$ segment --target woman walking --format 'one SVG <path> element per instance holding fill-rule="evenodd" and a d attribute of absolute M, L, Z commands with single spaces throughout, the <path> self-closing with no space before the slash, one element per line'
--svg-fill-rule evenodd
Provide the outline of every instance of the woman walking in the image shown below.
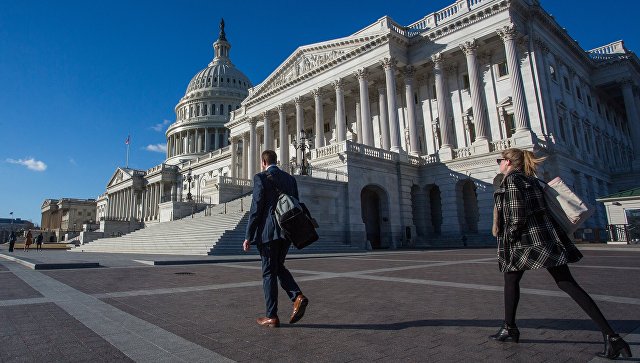
<path fill-rule="evenodd" d="M 532 152 L 513 148 L 505 150 L 497 161 L 504 178 L 494 194 L 495 210 L 494 232 L 497 238 L 498 248 L 498 260 L 500 271 L 504 273 L 504 289 L 505 321 L 497 334 L 491 336 L 493 340 L 518 342 L 520 334 L 515 322 L 516 312 L 520 295 L 519 284 L 525 270 L 546 268 L 560 288 L 570 296 L 589 316 L 598 326 L 604 335 L 604 351 L 599 356 L 614 359 L 621 354 L 625 357 L 631 357 L 630 347 L 610 326 L 595 303 L 573 278 L 567 264 L 579 261 L 583 256 L 564 232 L 547 212 L 542 189 L 535 175 L 536 168 L 545 159 L 535 157 Z"/>
<path fill-rule="evenodd" d="M 28 231 L 26 235 L 26 239 L 24 245 L 24 251 L 29 251 L 30 247 L 33 242 L 33 237 L 30 229 Z"/>

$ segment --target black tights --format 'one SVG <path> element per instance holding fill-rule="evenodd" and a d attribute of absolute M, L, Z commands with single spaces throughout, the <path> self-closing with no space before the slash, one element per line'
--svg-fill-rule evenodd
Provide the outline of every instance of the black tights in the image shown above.
<path fill-rule="evenodd" d="M 615 333 L 610 326 L 595 303 L 591 298 L 578 284 L 573 278 L 567 265 L 563 265 L 547 268 L 548 272 L 552 275 L 559 288 L 569 295 L 588 315 L 599 327 L 602 332 L 608 335 L 614 335 Z M 520 288 L 519 283 L 525 271 L 515 271 L 513 272 L 504 272 L 504 278 L 505 322 L 510 326 L 515 326 L 515 320 L 516 312 L 520 296 Z"/>

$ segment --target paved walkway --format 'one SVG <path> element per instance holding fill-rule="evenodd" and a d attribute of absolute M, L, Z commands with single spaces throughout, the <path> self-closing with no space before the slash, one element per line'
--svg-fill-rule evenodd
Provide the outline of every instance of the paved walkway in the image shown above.
<path fill-rule="evenodd" d="M 264 310 L 260 265 L 255 256 L 209 257 L 72 253 L 63 251 L 21 252 L 8 253 L 5 245 L 0 245 L 0 362 L 67 361 L 212 362 L 233 361 L 270 362 L 433 361 L 453 362 L 468 361 L 579 362 L 598 361 L 593 354 L 602 348 L 600 332 L 575 303 L 558 289 L 546 271 L 530 271 L 525 274 L 518 316 L 521 338 L 520 344 L 492 342 L 486 337 L 496 332 L 502 318 L 502 278 L 492 249 L 397 251 L 348 255 L 294 256 L 286 263 L 311 301 L 305 317 L 296 325 L 283 324 L 278 330 L 258 327 L 254 321 Z M 630 361 L 640 360 L 640 250 L 632 248 L 587 248 L 582 248 L 585 258 L 571 267 L 574 276 L 596 301 L 615 329 L 631 343 L 634 356 Z M 281 292 L 281 318 L 286 321 L 292 307 Z M 89 267 L 92 262 L 101 268 L 67 268 Z"/>

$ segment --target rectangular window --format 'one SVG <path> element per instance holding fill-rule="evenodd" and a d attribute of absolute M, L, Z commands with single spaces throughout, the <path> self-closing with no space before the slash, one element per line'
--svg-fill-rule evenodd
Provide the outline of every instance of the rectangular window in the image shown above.
<path fill-rule="evenodd" d="M 463 90 L 469 90 L 470 88 L 470 82 L 468 74 L 464 74 L 462 79 L 463 83 Z"/>
<path fill-rule="evenodd" d="M 508 114 L 504 116 L 505 118 L 505 124 L 507 133 L 507 137 L 511 137 L 515 132 L 516 127 L 514 114 Z"/>
<path fill-rule="evenodd" d="M 580 86 L 576 86 L 576 94 L 578 99 L 581 100 L 582 100 L 582 96 L 581 91 L 579 87 Z"/>
<path fill-rule="evenodd" d="M 587 103 L 590 108 L 592 107 L 592 100 L 590 95 L 587 95 Z"/>
<path fill-rule="evenodd" d="M 564 81 L 565 89 L 570 92 L 570 87 L 569 78 L 565 76 L 564 77 Z"/>
<path fill-rule="evenodd" d="M 552 65 L 550 65 L 549 68 L 550 75 L 552 80 L 557 82 L 557 73 L 555 67 Z"/>
<path fill-rule="evenodd" d="M 324 132 L 326 133 L 331 131 L 330 125 L 329 123 L 325 123 L 324 126 Z"/>
<path fill-rule="evenodd" d="M 565 128 L 564 121 L 563 117 L 559 117 L 560 136 L 563 139 L 561 140 L 566 140 Z"/>
<path fill-rule="evenodd" d="M 597 105 L 597 111 L 600 116 L 602 114 L 601 110 L 601 106 L 600 103 L 595 104 Z"/>
<path fill-rule="evenodd" d="M 498 76 L 500 77 L 504 77 L 508 75 L 509 73 L 508 66 L 506 61 L 503 61 L 497 65 L 498 72 Z"/>

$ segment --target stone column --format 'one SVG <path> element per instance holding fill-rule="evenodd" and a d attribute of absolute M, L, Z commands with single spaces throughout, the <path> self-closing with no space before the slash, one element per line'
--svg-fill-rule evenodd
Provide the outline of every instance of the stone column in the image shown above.
<path fill-rule="evenodd" d="M 362 125 L 361 110 L 361 106 L 359 101 L 356 101 L 355 105 L 356 125 L 356 133 L 357 137 L 356 141 L 361 144 L 363 136 L 362 135 Z"/>
<path fill-rule="evenodd" d="M 264 111 L 262 115 L 263 117 L 263 123 L 264 141 L 263 150 L 272 150 L 273 148 L 272 135 L 271 127 L 271 123 L 268 116 L 268 112 Z"/>
<path fill-rule="evenodd" d="M 204 131 L 204 150 L 205 152 L 209 152 L 211 148 L 210 147 L 210 136 L 209 134 L 210 132 L 208 128 L 205 128 Z"/>
<path fill-rule="evenodd" d="M 374 146 L 374 140 L 370 109 L 368 86 L 368 73 L 366 69 L 360 69 L 355 73 L 359 83 L 360 99 L 360 108 L 362 128 L 362 135 L 359 134 L 358 141 L 363 144 L 369 146 Z"/>
<path fill-rule="evenodd" d="M 319 88 L 311 91 L 314 98 L 315 108 L 315 148 L 320 148 L 324 146 L 324 118 L 323 111 L 322 92 Z"/>
<path fill-rule="evenodd" d="M 287 137 L 287 129 L 285 107 L 284 103 L 277 106 L 277 110 L 279 115 L 279 156 L 280 164 L 284 166 L 289 164 L 289 147 Z"/>
<path fill-rule="evenodd" d="M 247 179 L 250 177 L 249 174 L 250 173 L 248 165 L 249 161 L 249 136 L 246 132 L 242 136 L 243 143 L 242 152 L 242 179 Z"/>
<path fill-rule="evenodd" d="M 341 78 L 333 82 L 332 84 L 335 89 L 336 101 L 336 138 L 337 142 L 341 142 L 346 140 L 346 120 L 345 111 L 344 90 L 343 92 L 344 83 Z"/>
<path fill-rule="evenodd" d="M 213 142 L 214 144 L 214 149 L 218 149 L 221 147 L 219 141 L 220 138 L 219 133 L 219 128 L 214 128 L 214 138 Z"/>
<path fill-rule="evenodd" d="M 230 143 L 231 160 L 230 171 L 230 175 L 233 179 L 237 177 L 237 156 L 236 152 L 237 146 L 237 138 L 233 136 L 230 140 L 231 144 Z"/>
<path fill-rule="evenodd" d="M 249 122 L 250 129 L 249 132 L 249 142 L 248 165 L 248 173 L 247 178 L 250 179 L 252 178 L 254 173 L 256 173 L 256 157 L 257 143 L 256 124 L 256 120 L 252 118 Z"/>
<path fill-rule="evenodd" d="M 638 116 L 638 112 L 633 90 L 634 83 L 630 78 L 621 83 L 622 90 L 629 128 L 631 139 L 633 143 L 633 163 L 634 169 L 640 166 L 640 130 L 638 129 L 640 126 L 640 121 Z"/>
<path fill-rule="evenodd" d="M 389 150 L 390 148 L 389 124 L 388 119 L 387 104 L 386 95 L 386 91 L 383 85 L 378 85 L 379 111 L 379 118 L 381 138 L 381 148 L 385 150 Z"/>
<path fill-rule="evenodd" d="M 516 39 L 518 34 L 515 25 L 508 25 L 497 30 L 498 35 L 502 38 L 505 47 L 506 57 L 513 95 L 513 101 L 514 113 L 516 120 L 516 133 L 527 133 L 529 136 L 529 143 L 531 143 L 531 134 L 529 126 L 529 119 L 526 107 L 526 102 L 522 77 L 520 71 L 520 63 L 517 51 Z M 515 138 L 519 138 L 517 134 Z"/>
<path fill-rule="evenodd" d="M 440 127 L 441 144 L 440 147 L 443 152 L 437 151 L 449 161 L 452 157 L 452 153 L 450 149 L 453 147 L 451 143 L 450 115 L 447 105 L 447 101 L 446 76 L 444 70 L 443 57 L 441 53 L 436 53 L 432 58 L 434 65 L 434 71 L 438 112 L 438 123 Z M 442 150 L 443 149 L 448 149 L 450 150 Z"/>
<path fill-rule="evenodd" d="M 405 68 L 405 96 L 407 104 L 407 113 L 409 132 L 409 140 L 410 144 L 408 148 L 411 155 L 417 155 L 420 153 L 420 149 L 418 139 L 418 131 L 416 119 L 414 96 L 414 90 L 413 86 L 415 70 L 411 65 Z"/>
<path fill-rule="evenodd" d="M 394 152 L 399 152 L 401 149 L 401 141 L 400 136 L 398 112 L 396 96 L 396 83 L 395 76 L 396 60 L 393 58 L 384 58 L 382 63 L 385 73 L 385 77 L 387 93 L 387 100 L 389 116 L 390 147 L 390 150 Z"/>
<path fill-rule="evenodd" d="M 302 97 L 299 96 L 294 98 L 294 101 L 296 113 L 296 132 L 294 136 L 294 140 L 299 143 L 301 133 L 304 127 L 304 111 L 302 105 L 302 101 L 303 103 Z M 301 165 L 303 155 L 301 149 L 296 149 L 296 164 Z"/>
<path fill-rule="evenodd" d="M 473 114 L 476 137 L 474 143 L 474 153 L 484 153 L 489 152 L 489 140 L 488 135 L 489 127 L 486 110 L 481 87 L 482 83 L 482 76 L 478 70 L 477 51 L 477 42 L 474 40 L 463 43 L 460 47 L 466 56 L 467 65 L 470 85 L 470 89 L 473 108 Z"/>

